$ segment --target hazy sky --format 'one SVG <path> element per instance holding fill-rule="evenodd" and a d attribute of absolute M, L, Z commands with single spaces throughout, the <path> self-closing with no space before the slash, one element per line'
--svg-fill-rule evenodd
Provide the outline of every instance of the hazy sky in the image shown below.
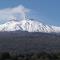
<path fill-rule="evenodd" d="M 12 15 L 16 14 L 15 16 L 19 16 L 17 14 L 18 13 L 22 14 L 21 13 L 21 12 L 24 13 L 24 12 L 21 11 L 25 11 L 25 13 L 30 13 L 28 15 L 30 16 L 28 17 L 34 18 L 38 20 L 38 19 L 43 22 L 47 24 L 53 25 L 60 26 L 60 0 L 0 0 L 0 23 L 8 20 L 5 18 L 8 18 L 8 15 L 10 17 L 15 17 Z M 17 11 L 17 9 L 18 9 L 18 10 Z M 19 11 L 20 9 L 20 12 Z M 13 11 L 14 11 L 14 12 L 13 13 Z M 20 17 L 18 17 L 18 18 L 19 18 Z"/>

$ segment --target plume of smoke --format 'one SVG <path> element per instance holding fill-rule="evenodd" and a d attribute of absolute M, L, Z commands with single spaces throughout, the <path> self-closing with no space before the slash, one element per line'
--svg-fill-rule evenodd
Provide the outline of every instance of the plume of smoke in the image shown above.
<path fill-rule="evenodd" d="M 11 20 L 16 20 L 16 17 L 14 16 L 8 16 L 7 21 L 8 19 Z"/>
<path fill-rule="evenodd" d="M 25 8 L 23 5 L 20 5 L 16 7 L 13 7 L 13 8 L 6 8 L 6 9 L 3 9 L 2 10 L 0 9 L 0 18 L 1 18 L 1 16 L 6 15 L 6 16 L 9 16 L 7 17 L 8 19 L 14 18 L 16 19 L 15 16 L 14 16 L 15 14 L 21 14 L 21 16 L 20 17 L 25 20 L 26 19 L 26 14 L 30 12 L 30 9 Z M 4 18 L 4 17 L 3 17 Z M 9 18 L 10 17 L 10 18 Z"/>

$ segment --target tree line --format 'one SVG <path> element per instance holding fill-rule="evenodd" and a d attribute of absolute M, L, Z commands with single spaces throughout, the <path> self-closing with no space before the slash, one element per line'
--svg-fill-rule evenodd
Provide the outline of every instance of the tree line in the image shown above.
<path fill-rule="evenodd" d="M 49 53 L 45 52 L 35 53 L 31 53 L 21 54 L 11 53 L 7 52 L 4 52 L 0 53 L 0 60 L 60 60 L 60 53 Z"/>

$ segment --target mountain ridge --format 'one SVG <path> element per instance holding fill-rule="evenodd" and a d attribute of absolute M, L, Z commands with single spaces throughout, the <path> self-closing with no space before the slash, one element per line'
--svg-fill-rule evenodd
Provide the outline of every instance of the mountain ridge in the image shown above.
<path fill-rule="evenodd" d="M 0 25 L 0 31 L 14 31 L 18 30 L 31 32 L 43 32 L 50 33 L 54 32 L 55 33 L 59 33 L 60 31 L 60 27 L 52 26 L 44 24 L 40 22 L 29 19 L 24 19 L 26 20 L 15 21 L 17 20 L 11 20 L 5 23 Z"/>

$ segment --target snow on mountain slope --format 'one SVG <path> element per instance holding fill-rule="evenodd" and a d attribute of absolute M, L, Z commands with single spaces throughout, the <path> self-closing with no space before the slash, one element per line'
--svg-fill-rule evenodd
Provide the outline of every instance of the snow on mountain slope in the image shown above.
<path fill-rule="evenodd" d="M 19 30 L 20 29 L 21 30 L 19 27 L 18 25 L 19 23 L 15 21 L 10 21 L 4 24 L 1 24 L 0 27 L 0 31 L 12 31 Z"/>
<path fill-rule="evenodd" d="M 52 26 L 51 27 L 55 30 L 56 34 L 57 32 L 60 33 L 60 27 Z"/>
<path fill-rule="evenodd" d="M 40 22 L 35 21 L 27 19 L 28 20 L 15 21 L 13 20 L 0 25 L 0 31 L 14 31 L 18 30 L 31 32 L 44 32 L 48 33 L 53 32 L 60 32 L 60 27 L 53 26 L 49 26 L 44 24 Z"/>

